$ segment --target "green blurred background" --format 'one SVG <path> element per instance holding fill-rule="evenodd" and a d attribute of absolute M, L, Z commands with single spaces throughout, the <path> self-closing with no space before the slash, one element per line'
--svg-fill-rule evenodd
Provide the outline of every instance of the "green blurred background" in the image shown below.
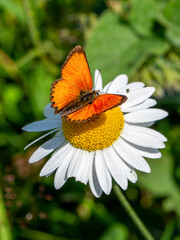
<path fill-rule="evenodd" d="M 101 69 L 104 83 L 105 84 L 119 74 L 126 73 L 129 77 L 129 81 L 143 81 L 149 86 L 156 86 L 156 92 L 154 96 L 158 102 L 158 107 L 168 111 L 170 116 L 156 124 L 155 128 L 166 136 L 168 140 L 166 149 L 162 150 L 162 159 L 148 160 L 152 170 L 152 174 L 145 174 L 138 172 L 138 183 L 130 184 L 125 196 L 156 239 L 167 240 L 180 240 L 180 166 L 179 162 L 180 150 L 180 127 L 179 123 L 180 107 L 180 0 L 174 0 L 78 0 L 0 0 L 0 148 L 0 182 L 1 186 L 0 199 L 0 240 L 21 239 L 42 240 L 75 240 L 90 239 L 111 240 L 142 239 L 141 235 L 118 202 L 113 192 L 108 196 L 104 195 L 99 199 L 94 198 L 88 187 L 71 179 L 60 190 L 56 191 L 53 185 L 53 176 L 48 178 L 39 178 L 39 172 L 46 159 L 32 165 L 28 164 L 28 158 L 40 143 L 35 144 L 29 150 L 23 150 L 26 145 L 41 134 L 22 132 L 21 127 L 26 124 L 43 118 L 43 107 L 49 103 L 50 84 L 60 76 L 61 66 L 70 50 L 78 44 L 85 48 L 92 74 L 96 68 Z"/>

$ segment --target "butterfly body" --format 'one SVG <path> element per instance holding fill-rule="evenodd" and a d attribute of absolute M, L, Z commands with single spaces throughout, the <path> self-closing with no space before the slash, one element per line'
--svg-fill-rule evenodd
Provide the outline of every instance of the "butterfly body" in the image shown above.
<path fill-rule="evenodd" d="M 99 92 L 94 90 L 93 91 L 81 92 L 79 97 L 74 101 L 65 106 L 64 108 L 60 110 L 60 116 L 63 117 L 64 117 L 82 108 L 87 105 L 92 103 L 97 97 L 99 94 Z"/>
<path fill-rule="evenodd" d="M 51 107 L 55 108 L 55 113 L 60 113 L 60 116 L 66 120 L 80 122 L 85 122 L 89 120 L 96 115 L 100 114 L 110 109 L 120 105 L 126 101 L 127 97 L 123 95 L 115 94 L 100 94 L 99 91 L 92 90 L 93 85 L 92 80 L 85 52 L 81 46 L 76 46 L 70 53 L 67 58 L 62 68 L 61 73 L 61 78 L 53 82 L 51 89 L 50 99 L 52 104 Z"/>

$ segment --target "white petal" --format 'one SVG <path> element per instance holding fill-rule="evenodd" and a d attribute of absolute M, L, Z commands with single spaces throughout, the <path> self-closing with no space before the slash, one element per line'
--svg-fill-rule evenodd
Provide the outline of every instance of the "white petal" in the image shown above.
<path fill-rule="evenodd" d="M 142 88 L 146 85 L 142 82 L 131 82 L 133 83 L 129 83 L 127 86 L 127 90 L 128 88 L 130 92 L 133 91 L 137 90 L 138 89 Z"/>
<path fill-rule="evenodd" d="M 94 77 L 95 81 L 94 79 L 95 85 L 95 90 L 99 90 L 102 91 L 102 78 L 101 74 L 99 70 L 95 70 L 95 76 Z"/>
<path fill-rule="evenodd" d="M 47 141 L 38 148 L 31 156 L 29 160 L 29 163 L 34 163 L 40 160 L 52 152 L 59 146 L 60 146 L 65 139 L 63 135 L 59 133 L 60 134 L 57 134 L 51 139 Z"/>
<path fill-rule="evenodd" d="M 60 129 L 55 129 L 45 134 L 32 142 L 25 147 L 24 150 L 25 150 L 32 145 L 43 138 L 44 138 L 49 135 L 59 130 Z"/>
<path fill-rule="evenodd" d="M 135 145 L 131 143 L 127 143 L 130 145 L 138 152 L 141 156 L 153 159 L 161 158 L 161 154 L 162 155 L 160 151 L 156 149 L 151 148 L 147 148 Z"/>
<path fill-rule="evenodd" d="M 112 81 L 108 83 L 102 90 L 103 93 L 107 93 L 109 88 L 112 83 Z"/>
<path fill-rule="evenodd" d="M 127 108 L 135 106 L 145 101 L 146 100 L 154 93 L 155 89 L 154 87 L 145 87 L 147 88 L 142 88 L 135 91 L 130 92 L 126 94 L 126 95 L 128 99 L 123 105 L 124 108 Z"/>
<path fill-rule="evenodd" d="M 35 132 L 46 131 L 60 127 L 61 127 L 62 122 L 60 116 L 59 119 L 48 119 L 48 118 L 43 120 L 37 121 L 29 124 L 23 127 L 22 130 L 30 132 Z"/>
<path fill-rule="evenodd" d="M 127 75 L 123 74 L 122 75 L 118 75 L 112 82 L 108 89 L 108 92 L 111 93 L 116 93 L 122 88 L 127 85 L 128 81 L 128 79 Z"/>
<path fill-rule="evenodd" d="M 91 166 L 94 155 L 94 153 L 92 152 L 87 151 L 83 150 L 83 155 L 81 159 L 80 165 L 76 174 L 76 181 L 79 181 L 85 184 L 87 184 L 88 180 L 89 180 L 90 172 L 92 168 L 92 166 Z"/>
<path fill-rule="evenodd" d="M 69 151 L 68 156 L 68 158 L 67 156 L 58 168 L 55 174 L 54 181 L 54 185 L 56 189 L 58 189 L 62 187 L 65 183 L 67 180 L 67 170 L 70 162 L 73 155 L 71 153 L 71 156 Z"/>
<path fill-rule="evenodd" d="M 122 88 L 117 91 L 117 94 L 121 95 L 125 95 L 125 97 L 127 93 L 126 88 L 126 87 Z"/>
<path fill-rule="evenodd" d="M 155 121 L 151 122 L 147 122 L 139 123 L 132 123 L 129 122 L 127 123 L 128 122 L 124 123 L 132 126 L 136 126 L 147 127 L 152 127 L 150 126 L 154 125 Z"/>
<path fill-rule="evenodd" d="M 135 183 L 137 180 L 137 175 L 134 169 L 134 168 L 127 164 L 128 163 L 123 162 L 123 166 L 127 177 L 129 181 L 132 181 L 130 182 Z"/>
<path fill-rule="evenodd" d="M 52 175 L 54 171 L 52 171 L 52 172 L 46 175 L 45 177 L 47 178 L 51 175 Z"/>
<path fill-rule="evenodd" d="M 40 173 L 40 176 L 45 176 L 52 172 L 56 170 L 64 160 L 69 152 L 70 152 L 72 148 L 73 149 L 71 145 L 66 141 L 53 153 L 53 154 L 49 160 L 47 162 L 42 169 Z M 71 152 L 74 154 L 74 151 Z"/>
<path fill-rule="evenodd" d="M 95 160 L 95 165 L 97 177 L 100 185 L 103 191 L 108 195 L 109 195 L 112 188 L 112 179 L 110 174 L 106 166 L 102 151 L 100 150 L 98 151 L 96 151 Z"/>
<path fill-rule="evenodd" d="M 157 104 L 156 100 L 152 99 L 148 99 L 142 103 L 139 104 L 135 106 L 129 107 L 124 106 L 124 104 L 122 104 L 121 109 L 121 111 L 125 113 L 126 112 L 133 112 L 146 109 L 154 106 Z"/>
<path fill-rule="evenodd" d="M 123 166 L 121 158 L 120 158 L 112 147 L 107 148 L 103 149 L 103 153 L 106 164 L 109 171 L 116 182 L 120 185 L 123 190 L 127 189 L 128 182 L 127 179 Z"/>
<path fill-rule="evenodd" d="M 128 164 L 134 168 L 136 168 L 138 170 L 145 172 L 150 172 L 150 168 L 149 166 L 142 156 L 137 153 L 133 148 L 120 138 L 115 142 L 113 143 L 113 147 L 114 147 L 118 155 Z"/>
<path fill-rule="evenodd" d="M 79 149 L 76 149 L 75 153 L 70 163 L 67 174 L 67 178 L 74 177 L 76 177 L 76 174 L 80 165 L 81 159 L 83 154 L 83 150 Z"/>
<path fill-rule="evenodd" d="M 95 196 L 99 198 L 101 196 L 102 192 L 102 190 L 97 177 L 95 168 L 95 164 L 94 160 L 96 159 L 92 159 L 91 168 L 89 179 L 89 185 L 92 192 Z"/>
<path fill-rule="evenodd" d="M 139 146 L 151 148 L 156 148 L 154 149 L 160 148 L 164 148 L 165 146 L 163 142 L 162 142 L 158 139 L 153 136 L 152 136 L 145 132 L 139 132 L 133 129 L 127 129 L 126 127 L 122 130 L 121 135 L 121 137 L 129 142 Z"/>
<path fill-rule="evenodd" d="M 133 112 L 129 113 L 124 115 L 124 119 L 126 122 L 135 123 L 139 123 L 155 121 L 165 118 L 168 114 L 166 111 L 159 109 L 158 109 L 152 108 L 154 109 L 139 110 L 141 111 Z"/>
<path fill-rule="evenodd" d="M 126 123 L 125 123 L 124 127 L 124 131 L 129 130 L 135 131 L 139 133 L 143 133 L 148 134 L 154 137 L 163 142 L 166 142 L 167 140 L 167 138 L 159 132 L 153 129 L 147 128 L 148 127 L 137 126 L 133 126 Z"/>
<path fill-rule="evenodd" d="M 44 116 L 51 119 L 59 119 L 60 117 L 60 115 L 59 114 L 55 114 L 54 111 L 55 113 L 54 108 L 51 107 L 51 103 L 50 103 L 44 107 Z"/>

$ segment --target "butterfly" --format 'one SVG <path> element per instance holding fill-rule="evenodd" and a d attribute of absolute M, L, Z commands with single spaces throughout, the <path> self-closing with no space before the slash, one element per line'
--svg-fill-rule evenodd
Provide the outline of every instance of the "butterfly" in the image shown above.
<path fill-rule="evenodd" d="M 51 107 L 55 109 L 55 114 L 60 113 L 60 116 L 66 120 L 80 122 L 85 122 L 89 120 L 95 116 L 124 103 L 127 99 L 127 97 L 123 95 L 113 94 L 102 94 L 98 91 L 93 89 L 93 84 L 91 75 L 86 55 L 84 49 L 80 46 L 76 46 L 69 54 L 62 67 L 61 72 L 61 78 L 54 81 L 51 86 L 50 101 L 51 99 Z"/>

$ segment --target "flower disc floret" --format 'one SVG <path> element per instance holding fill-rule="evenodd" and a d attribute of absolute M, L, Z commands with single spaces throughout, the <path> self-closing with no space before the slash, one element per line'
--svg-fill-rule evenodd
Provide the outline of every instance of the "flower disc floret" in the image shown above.
<path fill-rule="evenodd" d="M 67 141 L 71 143 L 74 147 L 83 149 L 89 151 L 93 151 L 103 149 L 111 146 L 115 140 L 116 141 L 119 137 L 122 129 L 123 129 L 124 125 L 124 118 L 122 113 L 119 107 L 116 107 L 101 114 L 96 116 L 97 117 L 93 118 L 87 122 L 83 122 L 81 123 L 73 121 L 73 122 L 63 120 L 62 124 L 63 130 L 64 135 Z"/>

